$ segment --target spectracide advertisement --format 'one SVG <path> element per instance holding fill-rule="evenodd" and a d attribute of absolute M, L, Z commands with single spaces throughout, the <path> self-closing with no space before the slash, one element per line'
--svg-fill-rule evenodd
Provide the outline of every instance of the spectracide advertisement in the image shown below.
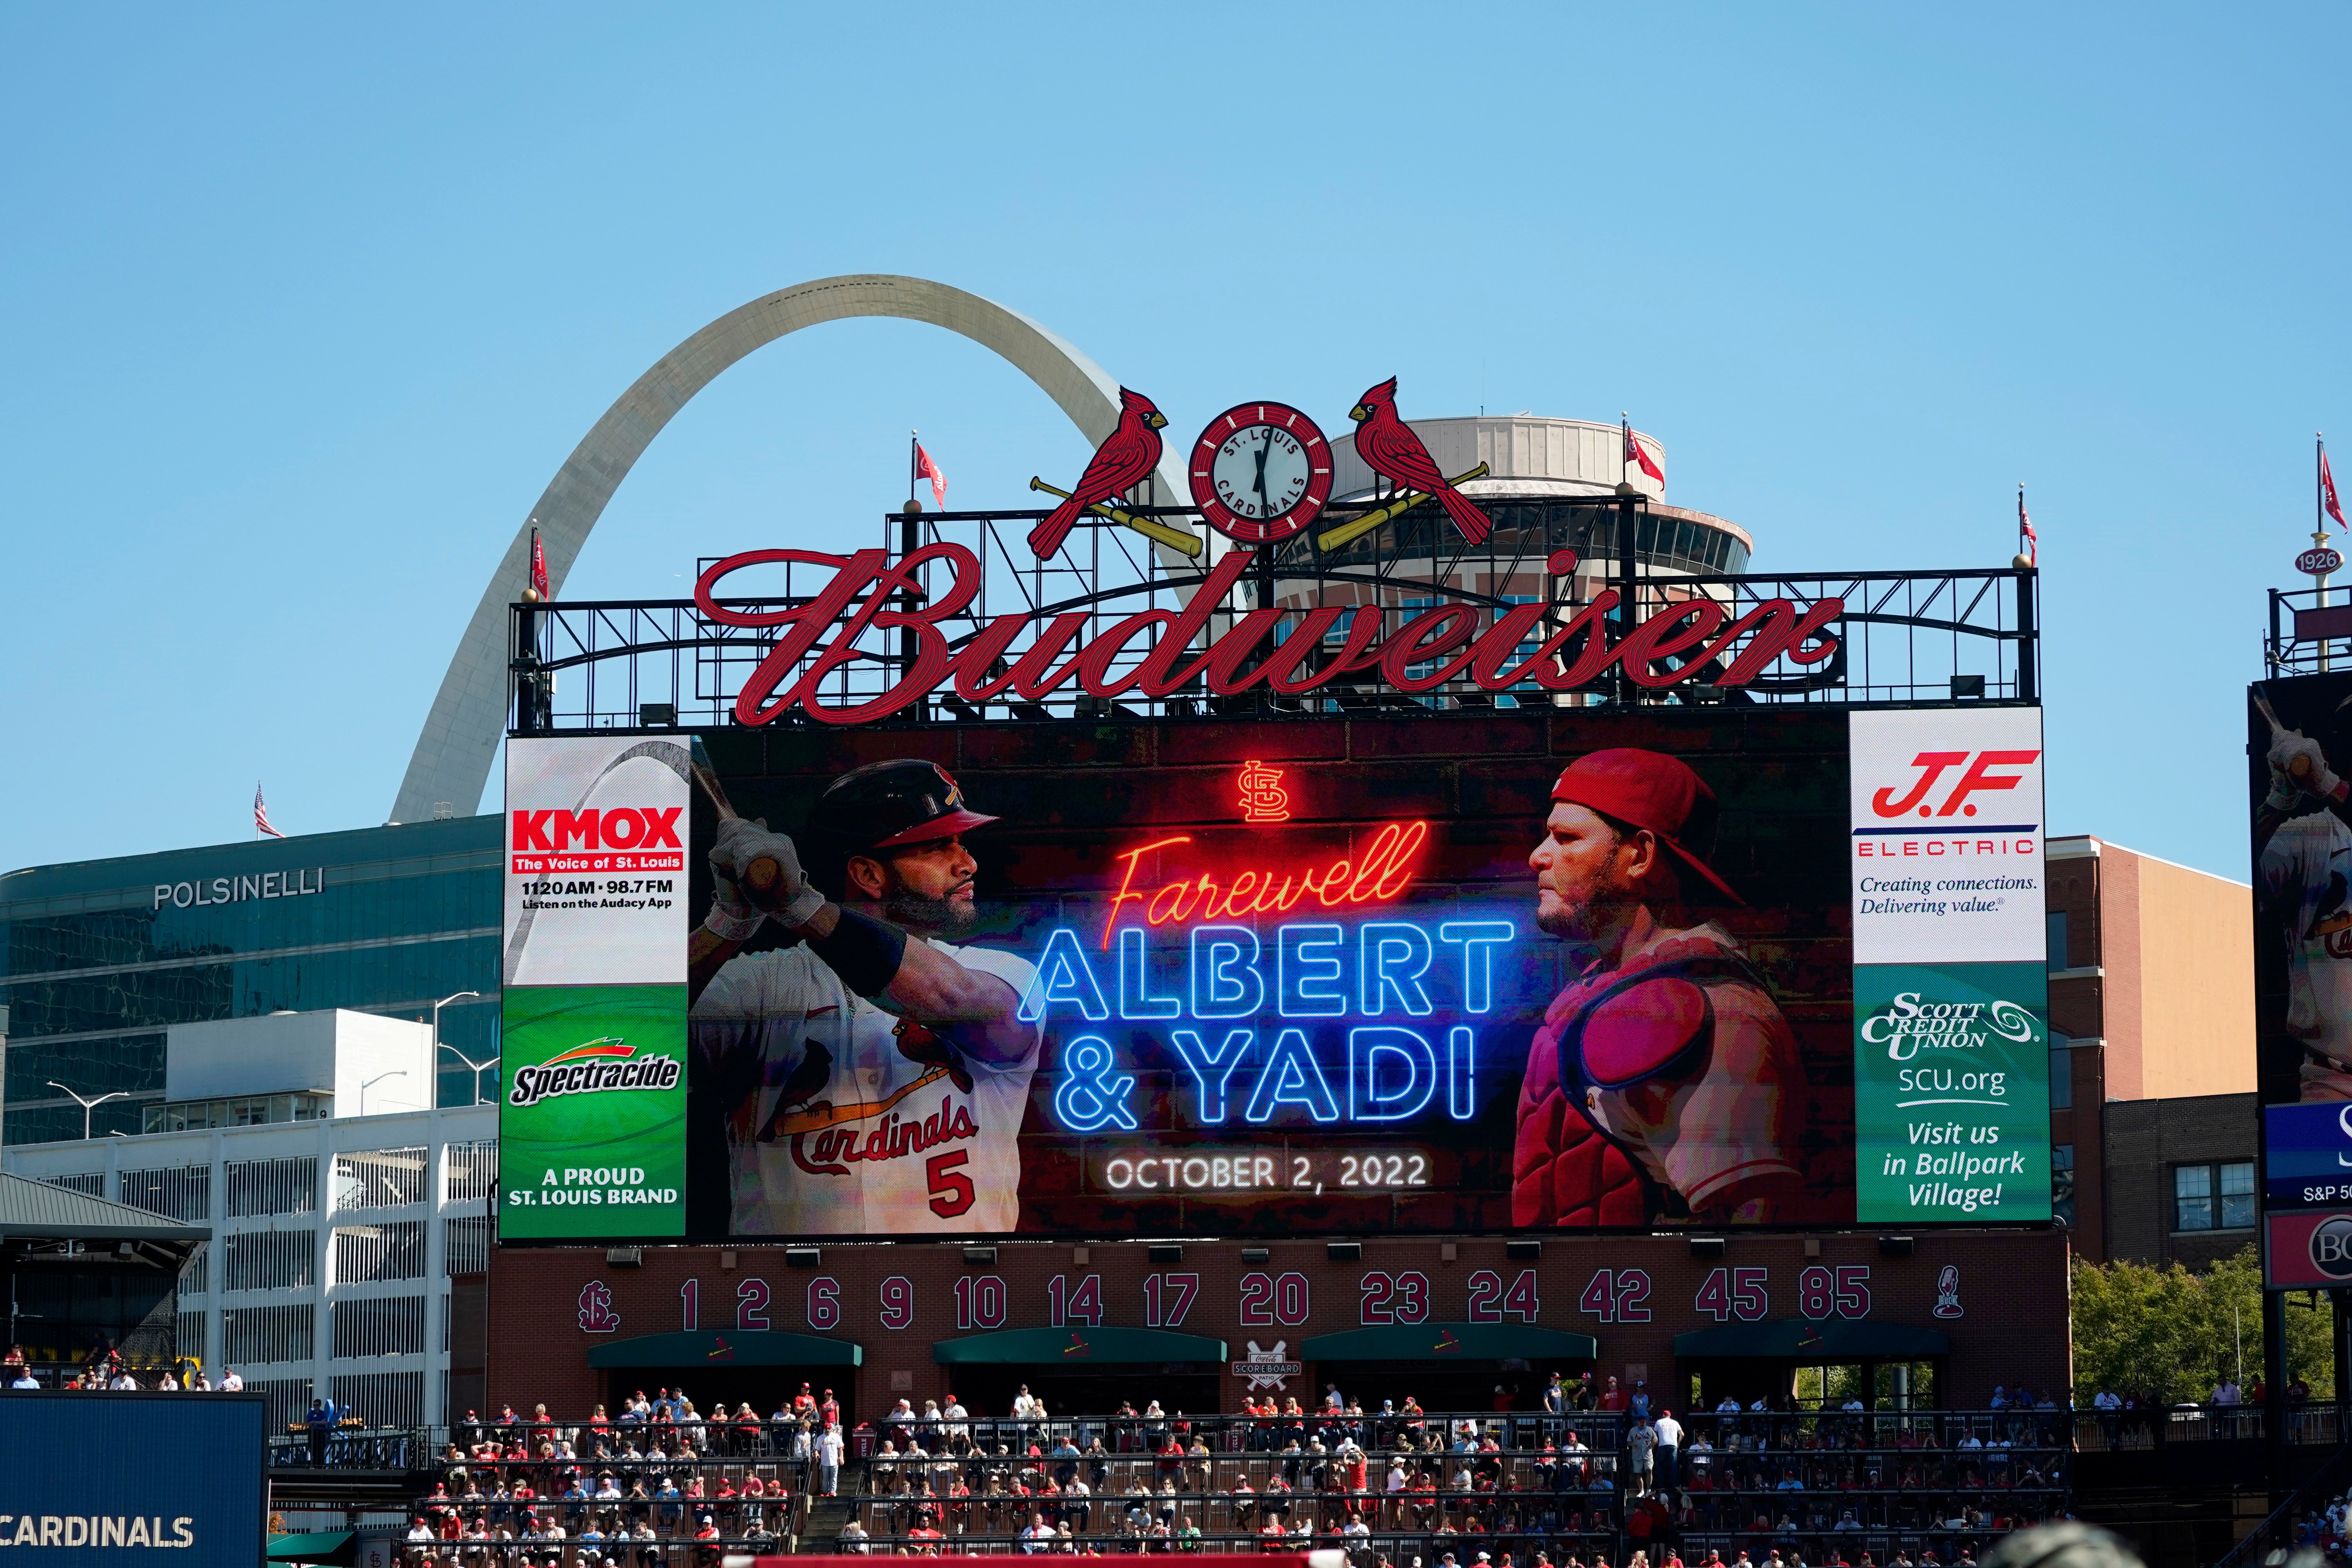
<path fill-rule="evenodd" d="M 1857 1220 L 1870 1222 L 2048 1220 L 2050 1212 L 2046 943 L 2041 713 L 2032 708 L 1854 712 L 1851 717 Z"/>
<path fill-rule="evenodd" d="M 689 752 L 682 740 L 625 736 L 514 741 L 508 745 L 509 860 L 505 882 L 500 1236 L 513 1239 L 678 1237 L 685 1228 L 685 843 Z"/>
<path fill-rule="evenodd" d="M 1171 719 L 511 741 L 503 1234 L 508 1239 L 960 1235 L 1205 1235 L 2048 1221 L 2049 1206 L 2039 712 L 2011 708 L 1866 713 L 1700 707 L 1585 711 L 1531 708 L 1471 719 L 1331 715 L 1265 723 Z M 869 924 L 786 915 L 800 874 L 825 902 Z M 564 861 L 683 853 L 676 868 Z"/>

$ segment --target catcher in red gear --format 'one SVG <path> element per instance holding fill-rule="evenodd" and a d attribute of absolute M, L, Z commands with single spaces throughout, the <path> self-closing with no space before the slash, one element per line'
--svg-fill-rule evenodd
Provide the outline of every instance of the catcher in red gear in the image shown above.
<path fill-rule="evenodd" d="M 1113 500 L 1151 475 L 1161 456 L 1162 441 L 1159 432 L 1169 422 L 1147 396 L 1122 387 L 1119 394 L 1123 412 L 1113 430 L 1097 449 L 1069 496 L 1032 529 L 1027 540 L 1040 561 L 1052 557 L 1088 506 Z"/>
<path fill-rule="evenodd" d="M 1520 1095 L 1513 1163 L 1513 1224 L 1530 1226 L 1633 1226 L 1672 1217 L 1763 1223 L 1835 1219 L 1824 1199 L 1808 1193 L 1799 1151 L 1811 1100 L 1794 1036 L 1763 978 L 1720 926 L 1693 919 L 1685 900 L 1736 905 L 1743 902 L 1702 857 L 1713 831 L 1714 795 L 1685 764 L 1664 753 L 1617 748 L 1579 758 L 1558 779 L 1543 837 L 1528 858 L 1538 884 L 1537 925 L 1547 933 L 1597 950 L 1591 963 L 1551 1004 L 1531 1046 Z"/>

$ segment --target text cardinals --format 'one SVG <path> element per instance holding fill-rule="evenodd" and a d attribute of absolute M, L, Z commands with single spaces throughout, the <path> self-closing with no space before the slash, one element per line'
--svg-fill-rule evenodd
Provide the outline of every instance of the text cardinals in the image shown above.
<path fill-rule="evenodd" d="M 1284 696 L 1310 692 L 1339 678 L 1372 672 L 1393 689 L 1418 694 L 1463 679 L 1493 691 L 1529 682 L 1552 692 L 1589 689 L 1617 667 L 1637 686 L 1654 689 L 1701 680 L 1718 687 L 1746 686 L 1780 658 L 1805 667 L 1832 657 L 1839 643 L 1826 629 L 1844 612 L 1841 597 L 1823 597 L 1802 610 L 1785 597 L 1763 601 L 1736 619 L 1712 597 L 1674 603 L 1611 642 L 1609 619 L 1620 595 L 1603 589 L 1530 654 L 1520 649 L 1554 606 L 1521 604 L 1487 621 L 1472 605 L 1446 605 L 1417 614 L 1386 637 L 1379 605 L 1261 610 L 1234 616 L 1223 607 L 1253 563 L 1246 552 L 1224 554 L 1181 610 L 1147 610 L 1124 617 L 1082 645 L 1078 640 L 1097 611 L 1065 611 L 1045 621 L 1010 668 L 997 668 L 1035 617 L 1027 611 L 996 616 L 954 648 L 944 625 L 963 615 L 979 589 L 982 566 L 970 548 L 943 541 L 890 561 L 880 549 L 843 556 L 792 548 L 744 552 L 712 563 L 697 581 L 694 598 L 704 616 L 724 626 L 785 628 L 740 690 L 732 712 L 740 724 L 771 724 L 796 707 L 819 722 L 852 725 L 882 720 L 947 684 L 964 701 L 1035 701 L 1072 683 L 1092 697 L 1137 692 L 1156 699 L 1199 686 L 1224 697 L 1263 687 Z M 730 607 L 718 601 L 718 586 L 735 571 L 775 562 L 835 567 L 835 577 L 803 605 L 773 611 Z M 912 665 L 880 696 L 839 706 L 818 700 L 827 680 L 871 656 L 857 646 L 870 631 L 911 633 Z M 923 567 L 945 567 L 948 584 L 919 609 L 895 608 L 920 596 Z M 1200 650 L 1192 646 L 1221 612 L 1231 626 Z M 1552 558 L 1555 575 L 1573 569 L 1572 552 Z M 1259 654 L 1286 618 L 1288 634 Z"/>

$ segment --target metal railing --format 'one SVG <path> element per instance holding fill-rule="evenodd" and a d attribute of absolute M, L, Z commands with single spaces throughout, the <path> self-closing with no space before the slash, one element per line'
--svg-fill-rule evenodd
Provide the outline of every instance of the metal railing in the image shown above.
<path fill-rule="evenodd" d="M 2263 647 L 2265 673 L 2273 676 L 2308 674 L 2335 669 L 2352 669 L 2352 588 L 2314 589 L 2269 591 L 2269 622 Z"/>
<path fill-rule="evenodd" d="M 414 1472 L 434 1468 L 436 1461 L 432 1430 L 420 1427 L 370 1427 L 355 1424 L 336 1426 L 328 1436 L 321 1458 L 317 1457 L 308 1427 L 270 1436 L 268 1446 L 268 1466 L 272 1468 L 302 1468 Z"/>
<path fill-rule="evenodd" d="M 2183 1405 L 2162 1409 L 2074 1413 L 2074 1447 L 2081 1453 L 2149 1451 L 2167 1445 L 2259 1440 L 2267 1436 L 2271 1415 L 2263 1405 Z M 2282 1413 L 2284 1442 L 2292 1447 L 2332 1447 L 2345 1440 L 2340 1409 L 2333 1401 L 2288 1405 Z"/>

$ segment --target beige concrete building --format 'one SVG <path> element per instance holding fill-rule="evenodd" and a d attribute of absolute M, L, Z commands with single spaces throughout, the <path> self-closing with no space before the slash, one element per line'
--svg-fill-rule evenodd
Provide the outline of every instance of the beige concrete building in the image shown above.
<path fill-rule="evenodd" d="M 2048 852 L 2053 1132 L 2058 1211 L 2074 1227 L 2076 1250 L 2086 1257 L 2200 1265 L 2254 1239 L 2254 1152 L 2257 1142 L 2251 887 L 2086 837 L 2051 838 Z"/>

